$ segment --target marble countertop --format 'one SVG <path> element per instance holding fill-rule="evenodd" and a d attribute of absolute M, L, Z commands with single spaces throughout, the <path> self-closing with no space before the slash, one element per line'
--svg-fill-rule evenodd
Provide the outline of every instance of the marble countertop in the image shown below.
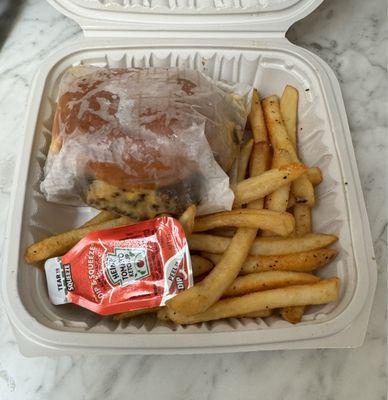
<path fill-rule="evenodd" d="M 369 399 L 386 399 L 386 334 L 385 330 L 387 241 L 387 52 L 386 5 L 384 0 L 327 0 L 312 14 L 292 27 L 288 33 L 289 39 L 319 55 L 334 69 L 342 89 L 370 222 L 379 271 L 378 285 L 365 344 L 360 349 L 346 350 L 328 350 L 280 351 L 219 355 L 174 356 L 84 356 L 28 359 L 20 354 L 0 300 L 0 399 L 85 399 L 154 398 L 174 400 L 188 399 L 227 399 L 242 400 L 259 399 Z M 76 24 L 54 10 L 43 0 L 12 0 L 12 9 L 0 19 L 0 142 L 0 240 L 3 244 L 4 229 L 9 205 L 10 192 L 16 155 L 23 139 L 23 122 L 27 96 L 32 77 L 42 60 L 53 50 L 82 37 L 80 29 Z"/>

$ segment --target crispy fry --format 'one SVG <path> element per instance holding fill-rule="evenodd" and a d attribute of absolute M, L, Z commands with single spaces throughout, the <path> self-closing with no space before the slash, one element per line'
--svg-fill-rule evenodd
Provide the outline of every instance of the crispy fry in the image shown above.
<path fill-rule="evenodd" d="M 265 208 L 269 210 L 279 211 L 282 212 L 287 210 L 289 196 L 291 184 L 283 185 L 283 186 L 266 196 L 265 201 Z M 290 159 L 289 154 L 285 151 L 281 149 L 275 149 L 274 154 L 272 165 L 274 167 L 280 167 L 288 164 Z"/>
<path fill-rule="evenodd" d="M 272 145 L 277 149 L 283 149 L 289 153 L 291 161 L 295 163 L 300 162 L 297 155 L 296 150 L 288 136 L 288 134 L 283 122 L 280 107 L 278 96 L 270 96 L 262 101 L 263 111 Z M 292 193 L 294 194 L 297 203 L 303 203 L 312 207 L 315 202 L 314 191 L 311 183 L 306 176 L 300 176 L 291 186 Z"/>
<path fill-rule="evenodd" d="M 299 236 L 304 235 L 311 232 L 311 209 L 310 207 L 303 204 L 296 204 L 293 209 L 293 212 L 295 220 L 295 234 Z"/>
<path fill-rule="evenodd" d="M 235 196 L 234 206 L 237 207 L 255 200 L 263 198 L 280 187 L 293 181 L 305 173 L 307 169 L 304 165 L 295 163 L 279 168 L 269 170 L 258 176 L 249 178 L 237 184 L 234 190 Z"/>
<path fill-rule="evenodd" d="M 262 101 L 263 112 L 269 135 L 272 146 L 277 149 L 282 149 L 288 153 L 290 157 L 291 161 L 296 163 L 300 162 L 298 158 L 294 147 L 289 137 L 285 126 L 283 120 L 280 110 L 280 105 L 278 96 L 269 96 Z"/>
<path fill-rule="evenodd" d="M 284 320 L 294 324 L 299 323 L 302 319 L 303 314 L 305 309 L 305 306 L 291 306 L 289 307 L 285 307 L 281 309 L 280 314 Z"/>
<path fill-rule="evenodd" d="M 251 177 L 260 175 L 271 167 L 271 152 L 270 145 L 266 142 L 258 142 L 260 143 L 255 143 L 252 150 L 251 157 L 249 165 L 249 174 Z"/>
<path fill-rule="evenodd" d="M 117 218 L 120 217 L 107 211 L 102 211 L 97 214 L 97 215 L 86 222 L 80 226 L 80 228 L 84 228 L 89 226 L 98 224 L 103 223 Z"/>
<path fill-rule="evenodd" d="M 180 324 L 192 324 L 206 321 L 239 316 L 256 311 L 282 307 L 321 304 L 332 302 L 337 300 L 339 296 L 340 281 L 337 276 L 314 284 L 298 285 L 252 293 L 238 297 L 227 298 L 219 301 L 204 312 L 189 316 L 169 308 L 167 310 L 168 317 L 173 321 Z"/>
<path fill-rule="evenodd" d="M 291 190 L 294 196 L 295 196 L 295 200 L 296 204 L 304 204 L 310 206 L 308 207 L 313 207 L 315 203 L 315 198 L 314 189 L 312 185 L 307 176 L 302 176 L 291 183 Z"/>
<path fill-rule="evenodd" d="M 72 248 L 80 240 L 89 233 L 99 230 L 106 229 L 132 224 L 136 222 L 128 217 L 121 217 L 103 223 L 73 230 L 50 237 L 36 243 L 28 247 L 25 253 L 25 261 L 30 264 L 45 260 L 49 258 L 62 255 Z"/>
<path fill-rule="evenodd" d="M 216 213 L 202 217 L 196 219 L 194 228 L 194 232 L 208 231 L 215 228 L 235 226 L 236 227 L 248 228 L 265 229 L 282 236 L 288 236 L 294 231 L 294 220 L 291 214 L 283 212 L 282 213 L 274 211 L 266 210 L 242 209 L 235 209 L 235 210 Z"/>
<path fill-rule="evenodd" d="M 255 143 L 267 141 L 267 130 L 260 101 L 259 94 L 255 88 L 252 95 L 252 106 L 250 114 L 248 115 L 248 119 L 250 123 L 251 128 Z"/>
<path fill-rule="evenodd" d="M 239 228 L 232 239 L 222 238 L 229 241 L 229 244 L 225 250 L 225 253 L 220 261 L 204 279 L 193 287 L 180 293 L 176 296 L 167 302 L 167 306 L 170 310 L 179 312 L 185 315 L 193 315 L 205 311 L 221 297 L 225 289 L 229 287 L 239 273 L 240 269 L 248 254 L 251 246 L 256 236 L 257 230 L 253 229 Z"/>
<path fill-rule="evenodd" d="M 318 282 L 320 278 L 311 274 L 301 272 L 283 271 L 266 271 L 268 272 L 254 273 L 243 276 L 237 277 L 230 287 L 224 292 L 223 297 L 229 297 L 240 296 L 248 293 L 289 286 L 294 285 L 298 285 Z"/>
<path fill-rule="evenodd" d="M 323 180 L 322 173 L 319 167 L 312 167 L 308 169 L 306 174 L 308 178 L 314 187 L 320 184 L 322 181 Z"/>
<path fill-rule="evenodd" d="M 271 162 L 271 152 L 270 145 L 266 142 L 262 141 L 254 144 L 252 152 L 250 161 L 249 170 L 250 177 L 258 176 L 264 172 L 269 169 Z M 262 209 L 264 205 L 264 198 L 252 201 L 248 204 L 248 208 L 258 209 Z"/>
<path fill-rule="evenodd" d="M 292 144 L 295 149 L 297 148 L 297 126 L 298 104 L 298 99 L 299 95 L 298 91 L 293 86 L 287 85 L 284 90 L 282 96 L 280 100 L 280 108 L 286 130 Z"/>
<path fill-rule="evenodd" d="M 238 172 L 237 181 L 239 182 L 245 179 L 251 154 L 253 145 L 253 139 L 250 139 L 242 146 L 238 160 Z"/>
<path fill-rule="evenodd" d="M 195 218 L 197 210 L 197 207 L 194 205 L 190 205 L 184 212 L 180 217 L 179 220 L 185 233 L 186 238 L 188 238 L 191 234 L 193 230 Z"/>
<path fill-rule="evenodd" d="M 261 310 L 253 312 L 242 315 L 236 316 L 239 318 L 262 318 L 271 316 L 273 312 L 272 310 Z M 171 321 L 168 315 L 168 312 L 167 307 L 161 307 L 157 314 L 157 318 L 162 321 Z"/>
<path fill-rule="evenodd" d="M 337 237 L 334 235 L 326 234 L 312 233 L 304 236 L 296 237 L 260 237 L 255 240 L 251 248 L 250 253 L 252 255 L 281 255 L 304 252 L 311 250 L 319 249 L 328 246 L 336 241 Z M 220 254 L 224 252 L 230 243 L 231 239 L 229 238 L 204 234 L 193 234 L 189 239 L 189 246 L 191 250 L 194 250 Z"/>
<path fill-rule="evenodd" d="M 167 307 L 161 307 L 157 313 L 157 318 L 162 321 L 171 321 L 168 315 Z"/>
<path fill-rule="evenodd" d="M 270 210 L 281 211 L 286 211 L 287 207 L 291 183 L 283 186 L 268 195 L 265 200 L 265 208 Z M 274 154 L 272 162 L 272 168 L 278 168 L 291 163 L 291 159 L 290 155 L 287 150 L 278 146 L 278 141 L 274 139 L 274 135 L 276 135 L 278 131 L 276 129 L 270 136 L 272 146 L 274 149 Z"/>
<path fill-rule="evenodd" d="M 310 272 L 326 265 L 332 261 L 336 256 L 338 252 L 334 249 L 328 248 L 321 248 L 323 249 L 312 250 L 293 254 L 264 256 L 248 256 L 240 271 L 240 275 L 244 275 L 257 272 L 272 271 L 289 271 Z M 210 260 L 214 263 L 217 263 L 222 256 L 220 254 L 208 253 L 202 253 L 202 256 Z"/>
<path fill-rule="evenodd" d="M 154 307 L 156 308 L 152 308 L 139 310 L 130 311 L 114 315 L 113 318 L 113 319 L 118 321 L 121 320 L 130 318 L 146 314 L 154 313 L 158 311 L 159 309 L 159 307 Z"/>
<path fill-rule="evenodd" d="M 203 275 L 205 273 L 210 271 L 214 266 L 212 262 L 208 259 L 205 258 L 198 255 L 191 255 L 191 260 L 192 266 L 193 276 L 196 277 Z"/>

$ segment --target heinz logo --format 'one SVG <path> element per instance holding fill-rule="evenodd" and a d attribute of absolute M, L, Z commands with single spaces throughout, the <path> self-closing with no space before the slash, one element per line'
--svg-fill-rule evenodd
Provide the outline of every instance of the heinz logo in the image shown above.
<path fill-rule="evenodd" d="M 140 280 L 150 276 L 150 271 L 146 251 L 145 249 L 134 249 L 128 248 L 124 249 L 120 248 L 115 248 L 114 253 L 108 253 L 105 258 L 105 266 L 106 274 L 110 282 L 114 285 L 126 286 L 127 285 L 134 281 Z"/>

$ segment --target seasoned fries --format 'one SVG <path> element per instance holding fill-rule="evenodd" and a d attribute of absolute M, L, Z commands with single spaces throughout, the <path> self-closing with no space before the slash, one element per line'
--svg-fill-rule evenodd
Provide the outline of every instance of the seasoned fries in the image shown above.
<path fill-rule="evenodd" d="M 135 224 L 134 220 L 128 217 L 121 217 L 100 224 L 92 225 L 84 228 L 80 228 L 47 238 L 28 247 L 25 253 L 25 258 L 26 262 L 32 264 L 57 256 L 62 255 L 72 248 L 80 240 L 89 233 L 97 230 L 108 229 L 121 226 Z"/>
<path fill-rule="evenodd" d="M 298 237 L 260 237 L 255 240 L 250 251 L 250 255 L 281 255 L 304 252 L 311 250 L 320 249 L 328 246 L 335 242 L 338 238 L 334 235 L 312 233 Z M 204 234 L 193 234 L 189 239 L 189 246 L 191 250 L 201 251 L 220 254 L 225 252 L 231 240 L 230 238 Z"/>
<path fill-rule="evenodd" d="M 266 271 L 268 272 L 254 273 L 248 275 L 237 277 L 231 286 L 224 292 L 223 297 L 229 297 L 240 296 L 248 293 L 253 292 L 301 284 L 315 283 L 321 280 L 316 276 L 302 272 L 282 271 Z"/>
<path fill-rule="evenodd" d="M 279 100 L 277 96 L 271 96 L 263 100 L 262 105 L 265 119 L 271 139 L 272 144 L 277 149 L 282 149 L 288 153 L 292 162 L 296 163 L 300 162 L 297 155 L 296 150 L 291 141 L 285 128 L 280 110 Z M 306 204 L 310 206 L 314 206 L 315 200 L 314 191 L 311 183 L 306 176 L 302 176 L 291 185 L 291 189 L 296 199 L 296 202 Z"/>
<path fill-rule="evenodd" d="M 248 117 L 252 131 L 253 136 L 255 143 L 260 143 L 258 142 L 266 141 L 267 135 L 267 130 L 260 101 L 259 94 L 255 88 L 252 97 L 252 108 L 250 113 Z"/>
<path fill-rule="evenodd" d="M 326 248 L 291 254 L 281 255 L 259 256 L 248 256 L 241 269 L 240 274 L 243 275 L 260 272 L 271 271 L 289 271 L 310 272 L 322 267 L 333 261 L 337 254 L 336 249 Z M 214 263 L 218 262 L 221 256 L 220 254 L 208 253 L 203 253 L 203 257 L 209 259 Z"/>
<path fill-rule="evenodd" d="M 257 231 L 253 229 L 239 228 L 232 239 L 225 239 L 230 241 L 224 254 L 221 260 L 207 276 L 196 285 L 191 288 L 180 293 L 167 302 L 167 306 L 169 310 L 178 312 L 184 315 L 192 315 L 203 312 L 206 310 L 220 298 L 224 292 L 232 283 L 237 276 L 243 263 L 256 236 Z"/>
<path fill-rule="evenodd" d="M 186 238 L 188 238 L 191 234 L 193 230 L 196 212 L 198 208 L 194 205 L 192 205 L 186 209 L 184 213 L 180 216 L 179 220 L 185 233 Z"/>
<path fill-rule="evenodd" d="M 298 285 L 251 293 L 243 296 L 224 299 L 219 301 L 205 311 L 204 312 L 189 316 L 176 311 L 171 308 L 167 308 L 167 316 L 173 321 L 180 324 L 190 324 L 239 316 L 258 311 L 283 307 L 322 304 L 338 300 L 340 283 L 337 276 L 314 284 Z"/>
<path fill-rule="evenodd" d="M 293 324 L 299 323 L 301 321 L 305 308 L 305 306 L 291 306 L 289 307 L 285 307 L 280 310 L 280 314 L 284 320 L 285 320 Z"/>
<path fill-rule="evenodd" d="M 297 119 L 298 99 L 299 95 L 297 90 L 293 86 L 287 85 L 284 90 L 282 96 L 280 100 L 280 106 L 281 114 L 283 118 L 284 124 L 290 140 L 294 148 L 298 147 L 297 146 Z"/>
<path fill-rule="evenodd" d="M 294 164 L 290 164 L 286 166 L 269 170 L 257 176 L 249 178 L 237 184 L 234 190 L 235 197 L 234 206 L 237 207 L 255 200 L 264 198 L 267 195 L 271 193 L 280 187 L 294 181 L 302 175 L 306 173 L 307 169 L 304 165 L 296 163 Z"/>
<path fill-rule="evenodd" d="M 237 182 L 239 182 L 245 179 L 247 172 L 248 167 L 251 154 L 253 145 L 253 139 L 249 140 L 242 146 L 240 154 L 238 160 L 238 167 Z"/>
<path fill-rule="evenodd" d="M 194 232 L 208 231 L 215 228 L 226 227 L 237 227 L 248 228 L 265 229 L 282 236 L 288 236 L 294 231 L 294 219 L 290 213 L 280 212 L 265 210 L 243 209 L 235 209 L 235 210 L 217 213 L 196 219 L 194 228 Z"/>
<path fill-rule="evenodd" d="M 238 318 L 263 318 L 271 316 L 273 313 L 273 311 L 271 310 L 259 310 L 261 311 L 257 311 L 249 313 L 248 313 L 238 316 Z"/>
<path fill-rule="evenodd" d="M 80 226 L 80 228 L 84 228 L 89 226 L 99 224 L 118 218 L 118 216 L 111 213 L 107 211 L 102 211 L 97 214 L 97 215 Z"/>
<path fill-rule="evenodd" d="M 315 186 L 319 185 L 322 181 L 323 179 L 321 171 L 319 167 L 312 167 L 308 169 L 306 174 L 313 186 Z"/>
<path fill-rule="evenodd" d="M 293 209 L 293 212 L 295 220 L 295 234 L 299 236 L 301 236 L 311 232 L 311 209 L 309 206 L 302 204 L 296 204 Z"/>

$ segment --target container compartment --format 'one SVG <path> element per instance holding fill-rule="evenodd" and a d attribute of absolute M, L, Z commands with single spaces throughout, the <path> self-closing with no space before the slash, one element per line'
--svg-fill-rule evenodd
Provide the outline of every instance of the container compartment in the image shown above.
<path fill-rule="evenodd" d="M 93 215 L 95 211 L 87 207 L 72 207 L 46 202 L 38 189 L 50 139 L 50 133 L 59 81 L 64 70 L 70 65 L 85 64 L 113 67 L 128 67 L 177 66 L 199 69 L 214 78 L 251 83 L 259 89 L 262 97 L 275 93 L 280 95 L 286 83 L 294 85 L 300 92 L 299 120 L 301 157 L 308 166 L 320 166 L 325 179 L 318 190 L 318 204 L 314 211 L 314 232 L 335 233 L 341 239 L 336 246 L 341 251 L 338 257 L 331 265 L 318 272 L 323 276 L 339 275 L 342 283 L 341 298 L 338 304 L 310 307 L 305 316 L 301 325 L 318 324 L 332 319 L 344 309 L 354 293 L 356 280 L 356 267 L 351 250 L 351 234 L 345 215 L 346 206 L 339 161 L 324 95 L 315 71 L 298 58 L 280 51 L 269 50 L 243 51 L 223 49 L 148 49 L 83 51 L 62 59 L 50 73 L 46 82 L 35 132 L 35 140 L 32 152 L 25 202 L 18 274 L 18 291 L 25 307 L 40 323 L 57 330 L 85 332 L 138 333 L 170 333 L 183 334 L 187 332 L 232 332 L 236 330 L 258 330 L 290 327 L 290 324 L 276 317 L 268 319 L 232 319 L 184 327 L 161 323 L 150 316 L 140 317 L 119 323 L 108 317 L 101 317 L 73 305 L 53 306 L 49 301 L 43 272 L 24 263 L 22 256 L 26 245 L 55 233 L 74 228 Z"/>

